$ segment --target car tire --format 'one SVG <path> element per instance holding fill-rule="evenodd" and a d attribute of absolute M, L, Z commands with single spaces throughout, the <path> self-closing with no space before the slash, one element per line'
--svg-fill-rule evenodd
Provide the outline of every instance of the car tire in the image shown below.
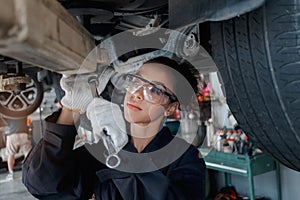
<path fill-rule="evenodd" d="M 226 21 L 210 23 L 212 54 L 220 73 L 225 86 L 227 102 L 232 112 L 239 124 L 255 145 L 259 147 L 286 166 L 300 172 L 300 60 L 300 0 L 267 0 L 264 6 L 247 14 Z"/>

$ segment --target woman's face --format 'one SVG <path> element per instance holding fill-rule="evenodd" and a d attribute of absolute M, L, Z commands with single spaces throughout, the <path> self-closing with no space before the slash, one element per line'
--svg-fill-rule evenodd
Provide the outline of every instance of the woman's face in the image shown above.
<path fill-rule="evenodd" d="M 142 87 L 132 93 L 126 92 L 124 103 L 124 112 L 125 118 L 129 123 L 133 123 L 137 124 L 141 126 L 146 126 L 155 121 L 162 121 L 165 115 L 171 115 L 173 110 L 174 110 L 178 107 L 170 109 L 174 106 L 174 103 L 170 103 L 169 99 L 159 104 L 153 103 L 146 100 L 143 91 Z M 139 70 L 137 75 L 150 82 L 155 84 L 157 87 L 166 91 L 172 95 L 174 90 L 175 84 L 175 78 L 173 77 L 169 67 L 165 65 L 156 63 L 145 63 Z"/>

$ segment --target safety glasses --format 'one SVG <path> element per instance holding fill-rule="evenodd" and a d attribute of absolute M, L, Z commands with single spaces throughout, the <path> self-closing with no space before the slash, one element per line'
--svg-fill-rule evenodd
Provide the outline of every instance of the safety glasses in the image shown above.
<path fill-rule="evenodd" d="M 131 74 L 127 74 L 125 78 L 124 88 L 131 94 L 135 93 L 137 91 L 142 88 L 143 92 L 144 100 L 154 104 L 165 104 L 169 99 L 171 103 L 174 102 L 178 101 L 177 97 L 167 92 L 166 90 L 159 88 L 159 86 L 139 76 Z"/>

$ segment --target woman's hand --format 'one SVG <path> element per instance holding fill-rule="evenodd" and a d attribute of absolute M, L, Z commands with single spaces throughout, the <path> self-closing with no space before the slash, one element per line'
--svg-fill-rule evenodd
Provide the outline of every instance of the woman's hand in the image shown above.
<path fill-rule="evenodd" d="M 60 81 L 61 88 L 65 92 L 65 96 L 62 98 L 61 103 L 63 106 L 63 108 L 57 123 L 62 124 L 67 124 L 71 125 L 78 120 L 80 115 L 86 112 L 87 107 L 94 97 L 102 93 L 111 77 L 114 72 L 113 68 L 109 66 L 101 68 L 101 70 L 94 73 L 75 75 L 64 75 Z"/>
<path fill-rule="evenodd" d="M 73 111 L 78 112 L 81 114 L 85 113 L 88 105 L 92 100 L 94 97 L 92 92 L 93 92 L 91 87 L 90 82 L 94 82 L 95 85 L 98 78 L 98 75 L 94 73 L 90 73 L 92 74 L 74 75 L 63 75 L 62 80 L 61 78 L 60 84 L 63 91 L 64 89 L 65 95 L 61 101 L 62 105 L 66 108 Z"/>
<path fill-rule="evenodd" d="M 68 108 L 81 114 L 85 113 L 88 105 L 93 99 L 95 97 L 102 93 L 111 77 L 114 72 L 113 68 L 109 66 L 100 69 L 96 72 L 92 73 L 76 75 L 63 75 L 63 76 L 60 82 L 61 87 L 64 91 L 66 95 L 62 98 L 61 102 L 63 106 Z"/>
<path fill-rule="evenodd" d="M 115 150 L 117 154 L 128 142 L 128 137 L 126 131 L 126 127 L 122 112 L 117 104 L 115 104 L 101 98 L 94 98 L 92 102 L 88 105 L 87 110 L 87 116 L 90 121 L 93 129 L 94 139 L 93 143 L 97 143 L 101 139 L 109 135 L 114 146 Z M 106 146 L 107 149 L 111 148 Z M 104 142 L 105 146 L 107 144 Z"/>

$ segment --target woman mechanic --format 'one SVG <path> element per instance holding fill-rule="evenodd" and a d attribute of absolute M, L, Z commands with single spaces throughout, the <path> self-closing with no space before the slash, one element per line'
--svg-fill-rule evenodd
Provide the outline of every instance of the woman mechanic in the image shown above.
<path fill-rule="evenodd" d="M 62 78 L 61 85 L 66 93 L 62 100 L 63 108 L 59 111 L 46 118 L 46 126 L 44 136 L 31 152 L 23 164 L 23 174 L 22 181 L 32 195 L 40 199 L 125 199 L 129 200 L 148 199 L 156 199 L 160 200 L 167 199 L 204 199 L 205 193 L 205 163 L 199 156 L 198 150 L 181 139 L 172 136 L 168 128 L 162 126 L 166 117 L 172 115 L 181 105 L 178 96 L 182 90 L 178 86 L 179 81 L 176 74 L 180 73 L 192 85 L 196 92 L 197 80 L 191 71 L 191 65 L 182 66 L 169 58 L 158 57 L 143 64 L 136 74 L 127 74 L 122 85 L 126 90 L 124 101 L 124 118 L 130 124 L 126 134 L 125 125 L 120 118 L 122 114 L 119 107 L 101 98 L 87 99 L 82 100 L 83 91 L 72 91 L 76 89 L 69 86 L 72 78 Z M 99 130 L 105 128 L 116 148 L 120 149 L 121 165 L 126 165 L 126 160 L 129 167 L 111 169 L 101 162 L 83 146 L 73 150 L 74 143 L 77 130 L 74 124 L 74 110 L 86 114 L 90 121 L 96 138 Z M 155 158 L 151 153 L 158 151 L 171 144 L 176 139 L 176 145 L 172 147 L 173 151 L 167 150 L 171 155 L 166 155 L 160 152 Z M 150 155 L 140 161 L 132 161 L 126 156 L 128 152 L 138 155 Z M 70 103 L 70 93 L 80 93 L 76 102 Z M 173 156 L 181 149 L 185 151 L 179 156 Z M 112 115 L 117 116 L 118 122 L 114 122 Z M 99 142 L 90 146 L 103 144 Z M 185 93 L 184 99 L 189 99 Z M 140 170 L 145 167 L 150 169 Z M 96 143 L 101 139 L 96 139 Z"/>

